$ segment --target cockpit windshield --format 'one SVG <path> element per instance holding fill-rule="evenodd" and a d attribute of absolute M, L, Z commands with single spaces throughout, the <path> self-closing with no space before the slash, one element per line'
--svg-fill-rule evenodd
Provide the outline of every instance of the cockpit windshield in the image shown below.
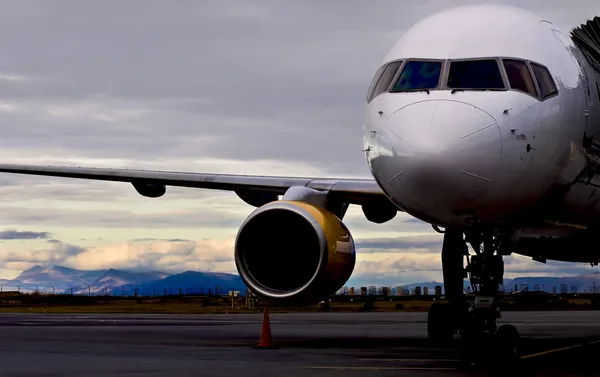
<path fill-rule="evenodd" d="M 474 90 L 506 90 L 497 60 L 493 59 L 487 59 L 485 60 L 476 60 L 454 61 L 450 63 L 447 86 L 451 89 Z"/>
<path fill-rule="evenodd" d="M 439 85 L 439 81 L 442 68 L 442 62 L 436 61 L 407 61 L 391 91 L 392 92 L 436 89 Z"/>
<path fill-rule="evenodd" d="M 516 58 L 494 57 L 473 57 L 454 60 L 437 60 L 426 58 L 411 58 L 403 62 L 400 60 L 392 61 L 380 69 L 375 76 L 367 97 L 367 101 L 385 91 L 393 93 L 404 92 L 418 92 L 423 91 L 430 95 L 430 90 L 450 91 L 453 96 L 457 91 L 517 91 L 522 92 L 542 101 L 559 95 L 559 91 L 548 68 L 536 62 Z M 393 83 L 391 89 L 387 89 Z"/>

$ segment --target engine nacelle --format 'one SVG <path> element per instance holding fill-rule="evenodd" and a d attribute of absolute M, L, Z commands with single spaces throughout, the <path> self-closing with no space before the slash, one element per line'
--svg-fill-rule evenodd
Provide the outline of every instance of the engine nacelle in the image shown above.
<path fill-rule="evenodd" d="M 252 292 L 265 299 L 274 299 L 288 303 L 313 303 L 329 297 L 340 289 L 349 279 L 355 266 L 356 256 L 354 241 L 348 229 L 335 215 L 323 208 L 302 202 L 281 200 L 269 203 L 255 210 L 244 222 L 240 228 L 235 242 L 235 256 L 236 266 L 241 277 Z"/>

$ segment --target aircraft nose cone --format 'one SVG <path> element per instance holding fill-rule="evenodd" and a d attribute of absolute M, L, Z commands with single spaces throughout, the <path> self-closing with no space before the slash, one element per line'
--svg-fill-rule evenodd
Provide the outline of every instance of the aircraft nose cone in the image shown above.
<path fill-rule="evenodd" d="M 399 110 L 390 116 L 385 123 L 380 140 L 380 158 L 385 177 L 383 185 L 396 201 L 409 213 L 426 221 L 442 224 L 456 223 L 458 217 L 479 216 L 490 198 L 501 159 L 502 147 L 500 130 L 496 121 L 490 114 L 472 105 L 463 102 L 444 100 L 434 100 L 414 103 Z"/>

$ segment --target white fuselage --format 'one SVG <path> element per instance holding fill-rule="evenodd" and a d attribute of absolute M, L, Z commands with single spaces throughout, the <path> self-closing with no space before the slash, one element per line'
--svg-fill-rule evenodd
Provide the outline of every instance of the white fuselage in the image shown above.
<path fill-rule="evenodd" d="M 583 146 L 584 135 L 600 137 L 600 90 L 596 90 L 600 74 L 592 69 L 577 47 L 551 24 L 529 13 L 511 7 L 483 5 L 456 8 L 433 15 L 417 23 L 404 34 L 383 60 L 382 66 L 401 60 L 389 88 L 366 101 L 364 148 L 372 174 L 388 197 L 399 207 L 415 217 L 440 226 L 464 226 L 476 222 L 517 227 L 545 223 L 561 223 L 586 227 L 600 218 L 600 207 L 593 207 L 595 187 L 582 188 L 582 192 L 574 194 L 574 186 L 587 162 Z M 455 84 L 459 65 L 452 73 L 449 68 L 454 61 L 481 60 L 497 62 L 504 88 L 453 91 L 448 78 L 452 75 Z M 399 90 L 404 70 L 410 62 L 430 62 L 441 62 L 437 87 Z M 533 78 L 534 94 L 526 93 L 516 88 L 517 79 L 512 79 L 516 68 L 522 65 Z M 558 92 L 544 98 L 544 84 L 533 70 L 534 66 L 547 68 Z"/>

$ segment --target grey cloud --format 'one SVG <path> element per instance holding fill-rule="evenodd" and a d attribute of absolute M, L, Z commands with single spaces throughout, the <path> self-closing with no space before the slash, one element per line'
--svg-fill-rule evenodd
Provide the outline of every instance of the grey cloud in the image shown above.
<path fill-rule="evenodd" d="M 5 32 L 0 37 L 0 49 L 13 52 L 2 57 L 2 67 L 9 74 L 24 76 L 23 80 L 5 81 L 0 88 L 0 97 L 22 106 L 24 111 L 6 114 L 3 121 L 11 125 L 3 137 L 7 147 L 28 148 L 59 154 L 68 151 L 78 156 L 131 158 L 157 160 L 167 156 L 190 160 L 202 156 L 250 160 L 260 158 L 306 162 L 323 166 L 327 173 L 369 175 L 359 144 L 364 92 L 379 62 L 403 29 L 432 11 L 450 5 L 442 1 L 378 1 L 376 5 L 355 1 L 327 3 L 312 1 L 298 3 L 231 1 L 225 4 L 215 1 L 180 4 L 176 7 L 159 2 L 141 7 L 135 2 L 120 4 L 118 10 L 103 3 L 94 5 L 63 1 L 49 5 L 43 2 L 29 3 L 12 3 L 0 17 Z M 554 1 L 531 1 L 523 6 L 574 25 L 599 6 L 593 0 L 570 5 L 569 13 L 563 11 L 563 2 Z M 81 115 L 77 117 L 47 115 L 45 107 L 75 108 Z M 331 148 L 330 140 L 336 140 L 337 148 Z M 385 11 L 371 12 L 374 7 Z"/>
<path fill-rule="evenodd" d="M 183 239 L 177 239 L 179 238 L 171 239 L 165 239 L 147 238 L 140 238 L 132 240 L 134 242 L 139 242 L 158 241 L 177 242 L 193 242 L 193 240 Z"/>
<path fill-rule="evenodd" d="M 441 235 L 431 234 L 432 235 L 412 236 L 405 236 L 393 238 L 381 238 L 359 239 L 355 240 L 356 247 L 360 250 L 361 253 L 368 252 L 393 252 L 395 253 L 410 249 L 433 249 L 429 251 L 439 253 L 441 249 L 442 239 Z"/>
<path fill-rule="evenodd" d="M 150 245 L 138 244 L 133 241 L 122 244 L 116 244 L 91 248 L 87 248 L 62 242 L 53 243 L 50 248 L 15 252 L 7 250 L 0 250 L 0 268 L 14 268 L 19 265 L 29 266 L 33 264 L 44 266 L 61 265 L 83 269 L 114 268 L 125 268 L 140 271 L 151 271 L 158 270 L 175 273 L 182 272 L 188 269 L 194 269 L 207 271 L 218 265 L 226 265 L 233 268 L 233 253 L 227 245 L 214 242 L 199 242 L 180 240 L 174 241 L 165 241 Z M 129 255 L 135 255 L 135 257 L 126 257 Z M 107 264 L 107 260 L 112 261 Z"/>
<path fill-rule="evenodd" d="M 321 33 L 313 32 L 298 39 L 296 27 L 280 22 L 280 14 L 291 11 L 276 4 L 271 6 L 274 25 L 263 26 L 265 19 L 249 20 L 243 33 L 226 21 L 231 12 L 220 13 L 220 6 L 193 6 L 182 12 L 167 6 L 158 11 L 131 5 L 112 13 L 108 8 L 93 11 L 88 7 L 78 9 L 77 5 L 49 7 L 37 30 L 44 30 L 45 38 L 61 40 L 62 51 L 39 44 L 36 31 L 20 33 L 32 50 L 25 56 L 13 56 L 8 64 L 32 79 L 10 83 L 4 92 L 13 99 L 20 88 L 26 98 L 46 93 L 38 102 L 37 114 L 27 113 L 10 115 L 6 121 L 14 124 L 27 123 L 29 127 L 13 127 L 12 138 L 20 146 L 31 145 L 33 137 L 52 137 L 52 148 L 67 148 L 81 155 L 129 157 L 134 153 L 140 157 L 157 158 L 167 155 L 191 158 L 201 154 L 225 158 L 284 158 L 288 160 L 309 160 L 318 164 L 320 154 L 332 161 L 330 168 L 334 168 L 342 158 L 331 158 L 332 151 L 326 147 L 326 135 L 354 134 L 354 140 L 360 141 L 360 111 L 349 115 L 345 108 L 347 101 L 361 108 L 362 96 L 348 97 L 353 92 L 346 77 L 342 80 L 338 75 L 353 59 L 314 60 L 320 55 L 314 51 L 332 45 L 322 38 L 330 38 L 335 29 Z M 98 112 L 115 109 L 125 112 L 142 112 L 142 117 L 114 123 L 90 119 L 63 119 L 45 115 L 42 108 L 51 106 L 54 101 L 58 107 L 84 106 L 89 102 L 100 104 Z M 290 148 L 272 140 L 272 136 L 291 140 L 306 135 L 307 128 L 321 146 L 308 156 L 303 149 Z M 231 143 L 233 134 L 241 140 L 255 140 L 249 147 L 240 148 L 238 143 Z M 18 27 L 29 21 L 28 10 L 17 6 L 16 13 L 24 17 Z M 362 78 L 355 74 L 347 75 L 364 88 L 369 72 Z M 69 27 L 56 27 L 56 18 L 71 20 Z M 364 166 L 357 141 L 353 159 Z M 81 13 L 93 12 L 84 26 L 78 22 Z M 39 66 L 31 53 L 43 55 L 46 64 Z M 293 6 L 295 16 L 306 15 L 306 8 Z M 86 64 L 76 64 L 76 59 L 66 58 L 73 55 L 86 57 Z M 137 32 L 132 32 L 130 18 L 135 11 Z M 244 28 L 245 23 L 236 16 L 237 27 Z M 47 90 L 36 86 L 39 80 L 48 86 Z M 61 92 L 73 92 L 71 96 L 60 97 Z M 336 95 L 326 88 L 337 86 Z M 10 40 L 0 41 L 0 45 L 14 43 Z M 315 70 L 321 73 L 321 77 L 309 73 Z M 320 23 L 325 26 L 331 21 L 323 19 Z M 289 39 L 296 39 L 298 43 L 288 44 Z M 358 42 L 349 35 L 347 41 Z M 65 87 L 57 91 L 55 85 Z M 86 99 L 76 102 L 74 97 Z M 349 143 L 345 153 L 351 150 Z"/>
<path fill-rule="evenodd" d="M 46 163 L 73 158 L 120 159 L 128 166 L 163 167 L 164 160 L 175 161 L 179 170 L 190 170 L 199 159 L 253 161 L 261 159 L 286 162 L 292 175 L 300 163 L 321 168 L 322 174 L 370 176 L 361 147 L 361 125 L 365 91 L 380 61 L 404 29 L 432 11 L 454 5 L 481 1 L 412 1 L 382 0 L 374 3 L 355 0 L 285 2 L 245 0 L 186 2 L 174 6 L 162 1 L 126 2 L 113 7 L 106 2 L 63 1 L 36 1 L 5 4 L 0 15 L 0 51 L 11 51 L 0 56 L 0 124 L 3 130 L 0 153 L 6 159 L 48 156 Z M 84 211 L 11 207 L 3 209 L 3 221 L 10 223 L 110 227 L 238 227 L 252 208 L 239 206 L 237 212 L 215 207 L 207 209 L 200 204 L 182 212 L 140 214 L 124 211 Z M 7 202 L 54 199 L 96 201 L 132 200 L 136 195 L 129 185 L 14 176 L 0 173 L 0 200 Z M 562 25 L 573 26 L 600 12 L 597 0 L 570 2 L 567 10 L 562 0 L 503 1 L 522 6 Z M 372 230 L 424 232 L 429 225 L 400 216 L 382 227 L 354 217 L 347 222 L 356 235 Z M 391 252 L 396 247 L 437 248 L 434 242 L 400 244 L 398 240 L 367 240 L 362 244 Z M 165 201 L 189 196 L 208 203 L 217 193 L 198 190 L 194 193 L 169 188 Z M 4 75 L 23 76 L 17 80 L 4 80 Z M 218 161 L 210 170 L 219 172 Z"/>
<path fill-rule="evenodd" d="M 373 285 L 399 285 L 420 282 L 443 281 L 440 258 L 438 254 L 424 259 L 416 260 L 410 256 L 399 256 L 395 256 L 379 261 L 358 261 L 355 272 L 346 285 L 350 286 Z M 588 274 L 598 271 L 588 265 L 551 261 L 546 264 L 535 262 L 528 258 L 520 256 L 504 257 L 505 265 L 505 278 L 511 278 L 517 276 L 563 276 Z"/>
<path fill-rule="evenodd" d="M 0 239 L 7 240 L 22 240 L 41 239 L 45 239 L 50 237 L 52 235 L 48 232 L 40 232 L 26 231 L 10 230 L 11 229 L 0 231 Z"/>
<path fill-rule="evenodd" d="M 375 261 L 370 261 L 358 260 L 355 272 L 348 282 L 347 286 L 372 285 L 400 285 L 409 283 L 438 280 L 439 282 L 441 278 L 441 265 L 439 260 L 439 256 L 429 256 L 418 261 L 408 256 L 394 256 L 383 260 Z"/>
<path fill-rule="evenodd" d="M 62 255 L 65 255 L 65 257 L 73 256 L 81 253 L 85 251 L 86 249 L 82 247 L 75 245 L 70 244 L 61 242 L 60 242 L 55 246 L 55 250 Z"/>
<path fill-rule="evenodd" d="M 536 274 L 543 273 L 548 276 L 553 276 L 576 275 L 593 273 L 598 271 L 596 267 L 592 267 L 588 264 L 580 263 L 574 263 L 555 261 L 548 261 L 546 264 L 534 261 L 529 257 L 514 255 L 516 256 L 506 257 L 504 259 L 506 273 L 515 273 L 520 276 L 524 276 L 528 274 Z"/>
<path fill-rule="evenodd" d="M 242 203 L 232 196 L 230 201 L 215 202 L 212 198 L 195 201 L 193 205 L 183 210 L 171 209 L 159 212 L 139 213 L 126 210 L 115 210 L 103 209 L 86 210 L 54 208 L 50 210 L 42 208 L 31 208 L 24 206 L 8 206 L 3 209 L 3 220 L 9 223 L 42 226 L 58 226 L 78 228 L 84 227 L 125 228 L 152 228 L 165 229 L 169 228 L 206 229 L 237 229 L 255 208 Z M 433 252 L 439 252 L 440 235 L 434 234 L 429 234 L 421 236 L 407 236 L 403 237 L 374 239 L 362 236 L 372 230 L 380 232 L 396 232 L 399 228 L 403 231 L 421 230 L 403 224 L 401 219 L 392 221 L 377 227 L 363 218 L 353 220 L 350 229 L 356 241 L 361 253 L 380 252 L 399 252 L 412 248 L 431 248 Z M 139 198 L 138 203 L 148 203 L 151 199 Z M 184 239 L 172 239 L 166 241 L 181 242 L 188 242 Z M 144 237 L 148 241 L 152 241 L 153 237 Z M 426 226 L 426 230 L 432 229 Z"/>
<path fill-rule="evenodd" d="M 0 184 L 0 201 L 9 202 L 28 200 L 51 199 L 57 200 L 80 201 L 114 201 L 124 197 L 133 196 L 126 189 L 135 190 L 131 185 L 92 181 L 87 181 L 83 180 L 75 182 L 69 179 L 49 179 L 46 177 L 24 177 L 7 174 L 16 183 L 6 184 Z"/>
<path fill-rule="evenodd" d="M 0 174 L 0 202 L 9 202 L 46 199 L 70 201 L 103 202 L 109 202 L 133 200 L 151 200 L 140 196 L 130 184 L 119 182 L 106 182 L 76 179 L 68 179 L 51 177 L 31 176 L 24 176 L 13 174 Z M 165 197 L 171 200 L 187 198 L 201 200 L 227 196 L 238 199 L 234 193 L 209 190 L 203 190 L 175 187 L 168 187 Z"/>
<path fill-rule="evenodd" d="M 201 207 L 180 211 L 173 210 L 161 213 L 142 214 L 123 210 L 95 210 L 92 215 L 86 210 L 53 209 L 51 212 L 45 209 L 37 209 L 21 207 L 8 207 L 3 210 L 3 220 L 12 223 L 60 226 L 81 228 L 81 227 L 125 228 L 131 227 L 166 228 L 238 228 L 250 211 L 245 215 L 232 214 L 224 211 Z"/>
<path fill-rule="evenodd" d="M 60 264 L 68 258 L 76 255 L 86 250 L 78 246 L 65 243 L 59 241 L 51 243 L 49 248 L 34 250 L 16 251 L 4 250 L 0 251 L 0 268 L 20 263 L 29 264 L 36 264 L 45 265 Z"/>
<path fill-rule="evenodd" d="M 361 238 L 359 232 L 366 232 L 370 231 L 379 232 L 395 232 L 426 233 L 433 233 L 431 225 L 411 217 L 403 212 L 399 212 L 393 220 L 383 224 L 378 224 L 366 221 L 364 215 L 358 206 L 350 206 L 347 216 L 344 219 L 344 223 L 348 226 L 350 230 L 357 239 Z"/>
<path fill-rule="evenodd" d="M 55 239 L 51 239 L 46 242 L 53 244 L 61 243 L 61 241 Z"/>

